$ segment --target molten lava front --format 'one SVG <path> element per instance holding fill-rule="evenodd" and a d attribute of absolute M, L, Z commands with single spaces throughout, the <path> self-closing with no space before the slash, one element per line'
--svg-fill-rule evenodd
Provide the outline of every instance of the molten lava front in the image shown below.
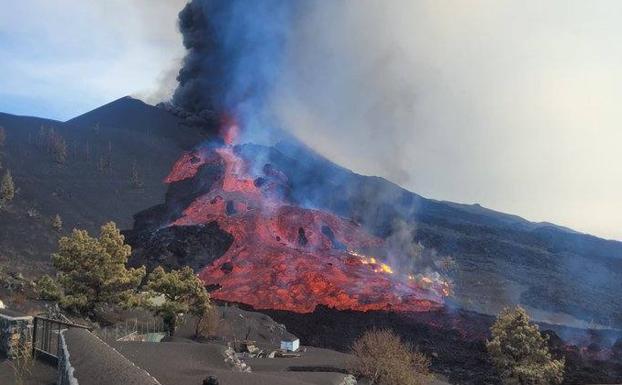
<path fill-rule="evenodd" d="M 177 161 L 165 182 L 174 183 L 198 176 L 200 168 L 210 165 L 218 166 L 223 172 L 207 193 L 195 199 L 170 226 L 186 226 L 215 222 L 234 237 L 234 241 L 225 254 L 199 272 L 199 276 L 206 284 L 218 288 L 212 292 L 212 298 L 247 304 L 257 309 L 277 309 L 304 313 L 313 311 L 319 304 L 339 309 L 361 310 L 426 311 L 440 307 L 450 288 L 440 276 L 427 277 L 396 273 L 390 266 L 376 258 L 364 255 L 357 251 L 373 248 L 381 249 L 384 241 L 369 234 L 357 224 L 328 212 L 295 206 L 286 201 L 287 177 L 270 165 L 257 165 L 239 155 L 234 145 L 237 126 L 233 126 L 228 130 L 223 130 L 224 144 L 214 147 L 208 146 L 184 155 Z"/>

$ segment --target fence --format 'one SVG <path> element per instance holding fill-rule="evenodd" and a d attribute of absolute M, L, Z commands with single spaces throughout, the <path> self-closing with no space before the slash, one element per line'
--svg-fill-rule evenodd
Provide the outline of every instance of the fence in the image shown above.
<path fill-rule="evenodd" d="M 36 316 L 34 320 L 32 336 L 32 351 L 33 357 L 51 361 L 56 364 L 61 354 L 60 332 L 64 329 L 77 328 L 91 330 L 88 327 L 67 322 Z"/>
<path fill-rule="evenodd" d="M 160 335 L 164 335 L 168 333 L 162 319 L 153 317 L 155 318 L 144 318 L 140 319 L 136 318 L 128 319 L 122 322 L 118 322 L 114 326 L 108 327 L 97 330 L 96 334 L 105 341 L 130 340 L 135 340 L 150 341 L 150 337 L 157 334 Z"/>

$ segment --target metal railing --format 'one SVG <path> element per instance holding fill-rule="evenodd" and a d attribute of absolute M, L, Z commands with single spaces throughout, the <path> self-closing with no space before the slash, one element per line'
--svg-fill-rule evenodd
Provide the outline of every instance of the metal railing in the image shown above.
<path fill-rule="evenodd" d="M 165 333 L 166 329 L 162 319 L 153 317 L 152 319 L 144 318 L 143 319 L 133 318 L 118 322 L 111 326 L 96 330 L 96 334 L 105 341 L 148 341 L 148 335 Z"/>
<path fill-rule="evenodd" d="M 85 326 L 37 316 L 34 319 L 32 335 L 32 353 L 33 357 L 54 362 L 57 363 L 61 353 L 60 332 L 65 329 L 72 328 L 81 328 L 91 330 L 91 328 Z"/>

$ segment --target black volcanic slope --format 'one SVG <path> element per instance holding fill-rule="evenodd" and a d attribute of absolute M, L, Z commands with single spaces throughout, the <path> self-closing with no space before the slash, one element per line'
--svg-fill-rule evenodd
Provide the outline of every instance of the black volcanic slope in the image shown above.
<path fill-rule="evenodd" d="M 290 141 L 277 144 L 274 148 L 247 145 L 241 150 L 251 156 L 260 156 L 287 174 L 293 200 L 328 210 L 361 222 L 378 235 L 384 237 L 391 233 L 397 220 L 407 222 L 417 229 L 413 241 L 435 250 L 442 255 L 451 255 L 456 261 L 456 300 L 461 307 L 485 313 L 496 313 L 507 303 L 520 303 L 532 307 L 532 314 L 541 321 L 570 324 L 576 326 L 590 322 L 622 328 L 622 246 L 622 242 L 605 240 L 546 223 L 542 224 L 530 222 L 517 216 L 501 213 L 475 205 L 462 205 L 423 198 L 381 178 L 362 176 L 340 167 L 316 154 L 299 143 Z M 565 316 L 551 312 L 567 313 L 586 322 L 577 323 Z"/>
<path fill-rule="evenodd" d="M 334 349 L 347 352 L 358 337 L 371 328 L 390 328 L 431 358 L 432 370 L 448 377 L 451 383 L 474 385 L 487 385 L 500 384 L 499 378 L 487 354 L 484 340 L 494 317 L 461 310 L 454 311 L 446 309 L 425 313 L 408 313 L 339 311 L 319 306 L 312 314 L 300 314 L 283 311 L 262 311 L 277 321 L 287 325 L 288 330 L 301 338 L 301 344 Z M 549 346 L 554 357 L 566 357 L 565 385 L 575 384 L 579 385 L 588 384 L 620 383 L 622 379 L 622 356 L 619 352 L 614 359 L 604 360 L 596 358 L 602 346 L 598 341 L 603 341 L 609 338 L 617 338 L 616 333 L 602 331 L 593 333 L 589 339 L 590 345 L 586 353 L 581 353 L 577 346 L 563 344 L 558 335 L 568 334 L 581 335 L 584 331 L 550 325 L 540 324 L 541 330 L 550 337 Z"/>
<path fill-rule="evenodd" d="M 0 113 L 0 126 L 5 128 L 7 137 L 4 149 L 0 149 L 3 169 L 9 168 L 19 191 L 14 201 L 7 209 L 0 212 L 0 263 L 9 263 L 12 268 L 44 269 L 59 235 L 50 226 L 51 217 L 58 213 L 63 218 L 65 233 L 75 227 L 96 231 L 103 222 L 113 220 L 122 228 L 130 226 L 133 214 L 159 202 L 165 191 L 162 180 L 167 174 L 171 165 L 183 150 L 191 147 L 202 140 L 202 135 L 197 129 L 186 127 L 173 115 L 135 99 L 125 97 L 64 123 L 56 121 Z M 67 160 L 63 165 L 55 162 L 42 132 L 52 129 L 65 140 L 67 147 Z M 130 174 L 134 164 L 141 186 L 131 183 Z"/>
<path fill-rule="evenodd" d="M 200 192 L 201 181 L 171 185 L 166 202 L 162 204 L 167 189 L 162 181 L 181 152 L 200 142 L 204 135 L 167 112 L 131 98 L 122 98 L 65 123 L 43 119 L 0 114 L 0 125 L 7 130 L 7 142 L 2 151 L 2 166 L 11 170 L 20 193 L 8 210 L 0 211 L 0 257 L 32 267 L 37 260 L 44 267 L 59 235 L 51 229 L 50 218 L 57 213 L 63 217 L 65 231 L 75 226 L 95 231 L 104 221 L 114 220 L 123 228 L 130 228 L 132 214 L 140 212 L 133 235 L 142 248 L 149 239 L 141 257 L 174 264 L 187 263 L 195 267 L 207 263 L 225 250 L 231 239 L 217 229 L 191 229 L 160 232 L 162 242 L 149 236 Z M 331 211 L 358 221 L 380 236 L 389 236 L 399 219 L 417 228 L 412 240 L 456 259 L 456 305 L 485 313 L 497 312 L 503 304 L 520 302 L 529 306 L 536 317 L 545 321 L 571 323 L 576 321 L 551 312 L 567 313 L 585 322 L 622 327 L 622 243 L 600 239 L 549 224 L 532 223 L 516 216 L 500 213 L 475 205 L 469 206 L 423 198 L 381 178 L 362 176 L 333 164 L 294 140 L 288 140 L 271 147 L 244 145 L 239 150 L 249 157 L 261 157 L 288 175 L 290 200 Z M 66 140 L 68 151 L 67 163 L 56 164 L 38 135 L 42 126 L 52 128 Z M 134 163 L 143 186 L 133 186 L 129 178 Z"/>
<path fill-rule="evenodd" d="M 456 283 L 454 306 L 487 314 L 496 314 L 504 305 L 518 303 L 528 306 L 535 320 L 584 327 L 601 324 L 607 327 L 622 327 L 622 243 L 601 239 L 549 224 L 532 223 L 517 216 L 500 213 L 475 205 L 469 206 L 423 198 L 381 178 L 358 175 L 334 164 L 292 139 L 269 147 L 254 145 L 242 145 L 237 148 L 249 159 L 261 159 L 285 173 L 288 179 L 289 199 L 299 204 L 328 210 L 361 223 L 378 236 L 387 237 L 393 233 L 398 222 L 406 223 L 417 229 L 410 241 L 422 243 L 427 249 L 455 258 L 457 265 L 452 277 Z M 201 248 L 201 241 L 188 239 L 200 231 L 187 231 L 185 240 L 171 245 L 170 232 L 155 231 L 173 219 L 201 192 L 199 187 L 208 180 L 209 170 L 205 167 L 199 170 L 200 177 L 171 185 L 166 196 L 166 202 L 138 214 L 134 230 L 127 233 L 137 249 L 134 262 L 144 263 L 149 260 L 177 265 L 180 261 L 170 258 L 171 250 L 179 250 L 179 245 L 189 245 L 181 251 L 184 260 L 191 261 L 192 266 L 201 266 L 220 256 L 218 250 L 226 250 L 228 239 L 215 228 L 213 233 L 223 241 L 210 243 L 206 248 Z"/>

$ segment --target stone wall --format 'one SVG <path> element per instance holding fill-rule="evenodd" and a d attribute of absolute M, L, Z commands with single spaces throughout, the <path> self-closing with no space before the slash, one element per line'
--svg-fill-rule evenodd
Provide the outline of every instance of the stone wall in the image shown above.
<path fill-rule="evenodd" d="M 32 339 L 32 329 L 33 317 L 29 316 L 13 311 L 6 309 L 0 309 L 0 352 L 11 358 L 16 358 L 19 354 L 19 350 L 30 351 Z"/>

